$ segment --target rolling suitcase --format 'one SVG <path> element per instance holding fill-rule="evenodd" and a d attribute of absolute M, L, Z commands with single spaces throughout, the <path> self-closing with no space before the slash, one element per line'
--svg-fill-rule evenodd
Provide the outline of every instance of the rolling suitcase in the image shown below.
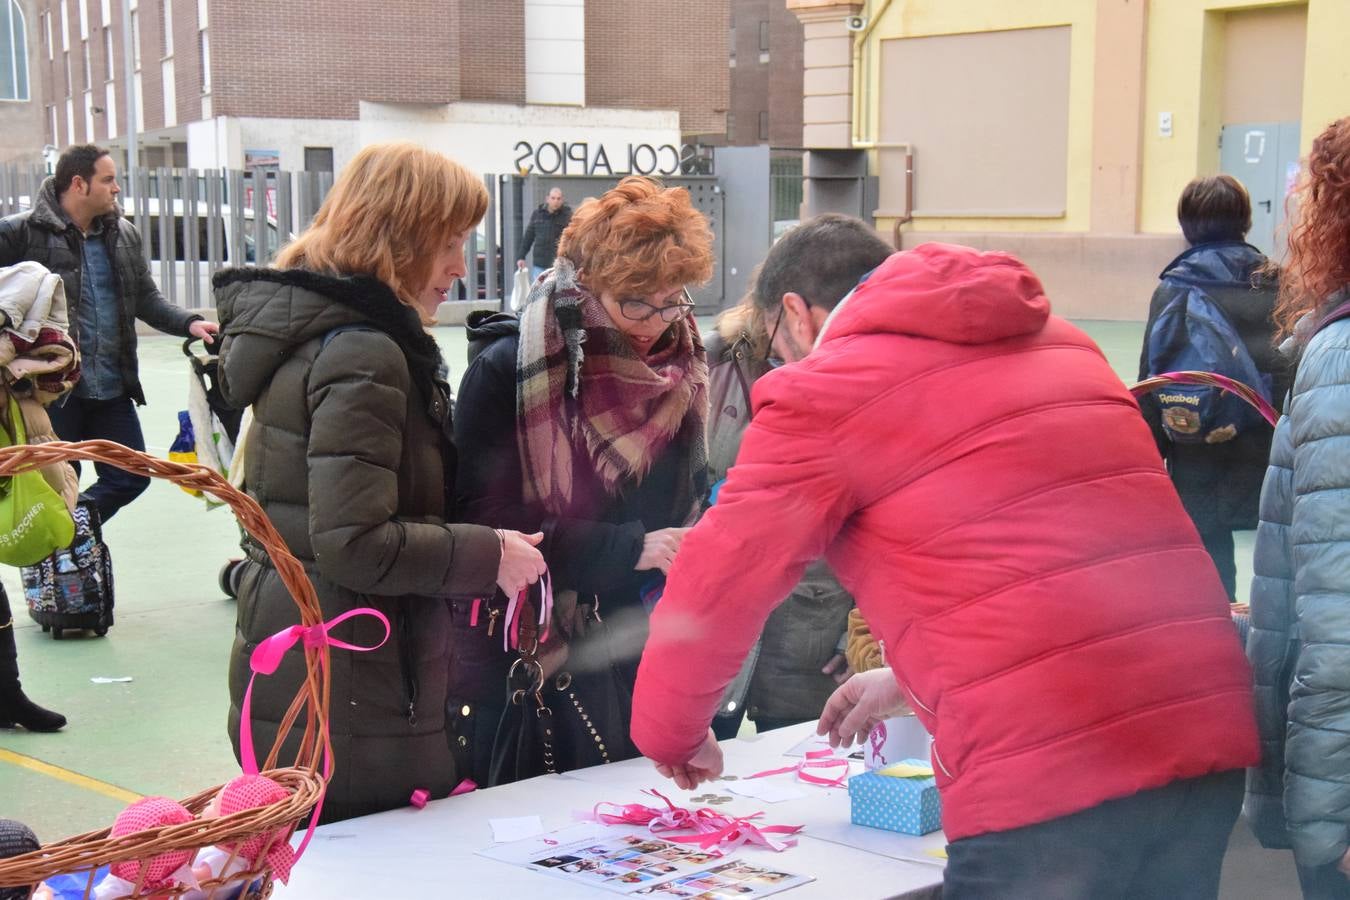
<path fill-rule="evenodd" d="M 70 547 L 57 551 L 35 565 L 20 568 L 24 593 L 31 618 L 56 639 L 62 639 L 65 629 L 85 629 L 104 636 L 113 623 L 114 598 L 111 561 L 107 546 L 103 542 L 99 515 L 92 504 L 81 500 L 74 513 L 75 537 Z"/>

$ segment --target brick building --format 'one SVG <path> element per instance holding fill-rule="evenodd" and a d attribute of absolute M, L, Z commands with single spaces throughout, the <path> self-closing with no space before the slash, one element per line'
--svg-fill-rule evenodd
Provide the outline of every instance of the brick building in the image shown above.
<path fill-rule="evenodd" d="M 767 144 L 776 147 L 794 148 L 802 146 L 803 102 L 803 25 L 781 0 L 731 0 L 729 41 L 730 107 L 727 118 L 726 138 L 728 144 L 737 146 Z"/>
<path fill-rule="evenodd" d="M 663 147 L 725 134 L 729 79 L 726 55 L 727 0 L 689 0 L 680 4 L 635 0 L 287 0 L 0 0 L 23 11 L 30 99 L 0 106 L 5 135 L 0 154 L 35 156 L 42 146 L 91 141 L 125 147 L 127 98 L 125 59 L 128 43 L 134 63 L 133 89 L 144 165 L 237 166 L 272 161 L 287 169 L 337 169 L 364 143 L 395 137 L 420 140 L 487 172 L 589 165 L 602 147 L 616 173 L 633 157 L 633 146 Z M 123 39 L 122 3 L 130 3 L 132 41 Z M 654 153 L 637 153 L 639 170 L 647 168 Z"/>

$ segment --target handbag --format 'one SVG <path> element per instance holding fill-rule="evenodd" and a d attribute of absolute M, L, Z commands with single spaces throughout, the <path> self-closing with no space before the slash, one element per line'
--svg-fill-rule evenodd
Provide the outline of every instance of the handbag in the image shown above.
<path fill-rule="evenodd" d="M 513 287 L 510 302 L 510 307 L 513 312 L 519 312 L 527 302 L 531 287 L 531 281 L 528 269 L 517 268 L 513 281 Z"/>
<path fill-rule="evenodd" d="M 57 550 L 69 546 L 74 537 L 74 521 L 65 503 L 36 468 L 19 474 L 0 478 L 0 563 L 13 566 L 26 566 L 39 562 Z M 9 393 L 6 420 L 0 430 L 0 445 L 9 447 L 28 443 L 21 410 L 13 395 Z"/>
<path fill-rule="evenodd" d="M 635 753 L 628 735 L 632 701 L 632 680 L 622 674 L 612 659 L 610 634 L 594 603 L 578 603 L 575 592 L 563 592 L 556 607 L 550 612 L 545 579 L 522 594 L 506 626 L 515 636 L 518 655 L 507 676 L 508 699 L 494 738 L 488 784 L 494 786 L 546 774 L 555 774 L 633 757 Z"/>

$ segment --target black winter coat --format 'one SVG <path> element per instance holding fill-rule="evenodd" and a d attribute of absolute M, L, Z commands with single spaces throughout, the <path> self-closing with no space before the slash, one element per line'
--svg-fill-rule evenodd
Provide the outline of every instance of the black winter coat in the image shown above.
<path fill-rule="evenodd" d="M 647 614 L 641 602 L 641 591 L 657 573 L 635 571 L 647 532 L 682 525 L 688 510 L 675 510 L 675 497 L 689 495 L 676 486 L 688 470 L 687 448 L 676 443 L 667 448 L 639 485 L 629 485 L 614 495 L 607 493 L 583 451 L 575 454 L 572 507 L 560 518 L 523 499 L 521 466 L 517 442 L 516 391 L 518 339 L 517 319 L 509 314 L 476 314 L 469 319 L 469 362 L 458 393 L 455 417 L 455 442 L 460 454 L 456 504 L 463 520 L 527 533 L 544 532 L 540 549 L 548 563 L 555 591 L 576 590 L 582 603 L 594 600 L 613 640 L 609 647 L 617 670 L 631 688 L 647 633 Z M 487 614 L 471 627 L 465 605 L 455 605 L 456 650 L 451 669 L 451 692 L 476 721 L 458 723 L 461 750 L 472 755 L 471 768 L 481 776 L 498 714 L 506 696 L 506 674 L 516 654 L 503 652 L 500 627 L 489 638 Z M 623 758 L 611 748 L 610 759 Z"/>
<path fill-rule="evenodd" d="M 1192 246 L 1166 266 L 1151 301 L 1140 360 L 1140 381 L 1148 375 L 1148 343 L 1155 321 L 1171 300 L 1198 286 L 1227 315 L 1259 371 L 1272 375 L 1272 404 L 1281 412 L 1292 374 L 1274 346 L 1272 314 L 1278 289 L 1273 280 L 1256 277 L 1256 270 L 1268 261 L 1260 251 L 1245 242 L 1217 242 Z M 1270 452 L 1273 428 L 1263 424 L 1227 442 L 1215 445 L 1173 444 L 1162 429 L 1160 407 L 1152 394 L 1141 399 L 1141 406 L 1179 494 L 1192 519 L 1202 531 L 1215 528 L 1248 529 L 1256 527 L 1260 493 Z"/>
<path fill-rule="evenodd" d="M 555 212 L 550 212 L 544 204 L 534 210 L 520 243 L 516 259 L 526 259 L 532 248 L 531 263 L 541 268 L 551 268 L 554 262 L 560 237 L 570 222 L 573 212 L 570 206 L 564 204 Z"/>
<path fill-rule="evenodd" d="M 142 240 L 136 227 L 115 212 L 103 218 L 103 236 L 114 267 L 120 311 L 119 332 L 114 337 L 118 347 L 118 361 L 125 391 L 136 403 L 143 405 L 146 400 L 138 377 L 136 318 L 161 331 L 186 338 L 190 323 L 203 318 L 166 302 L 152 278 L 142 253 Z M 82 248 L 83 235 L 63 214 L 56 196 L 53 177 L 45 179 L 32 210 L 0 219 L 0 268 L 24 261 L 37 261 L 62 279 L 68 304 L 71 336 L 79 344 L 79 312 L 81 300 Z"/>
<path fill-rule="evenodd" d="M 337 764 L 324 807 L 325 822 L 406 806 L 412 791 L 425 787 L 433 798 L 445 797 L 459 780 L 444 726 L 450 651 L 448 598 L 494 591 L 501 546 L 492 530 L 448 522 L 454 470 L 448 391 L 439 379 L 440 352 L 414 312 L 373 276 L 329 277 L 302 270 L 246 269 L 224 270 L 214 277 L 223 330 L 220 370 L 225 398 L 236 407 L 252 404 L 255 415 L 245 449 L 246 484 L 314 583 L 326 621 L 357 607 L 375 607 L 391 621 L 390 640 L 370 652 L 332 650 L 330 727 Z M 230 737 L 238 752 L 240 707 L 248 680 L 250 655 L 261 640 L 298 622 L 297 608 L 266 554 L 248 540 L 238 599 L 236 634 L 230 667 Z M 292 651 L 275 675 L 257 678 L 252 702 L 255 749 L 263 760 L 303 675 L 303 658 Z M 371 617 L 356 617 L 334 628 L 333 638 L 372 648 L 384 635 L 384 627 Z"/>

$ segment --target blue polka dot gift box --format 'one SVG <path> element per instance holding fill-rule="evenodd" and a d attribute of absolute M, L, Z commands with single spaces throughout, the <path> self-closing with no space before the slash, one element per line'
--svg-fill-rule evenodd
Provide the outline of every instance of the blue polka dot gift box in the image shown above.
<path fill-rule="evenodd" d="M 938 789 L 930 766 L 921 760 L 906 760 L 893 766 L 852 776 L 848 781 L 852 823 L 917 836 L 941 829 L 941 811 Z"/>

